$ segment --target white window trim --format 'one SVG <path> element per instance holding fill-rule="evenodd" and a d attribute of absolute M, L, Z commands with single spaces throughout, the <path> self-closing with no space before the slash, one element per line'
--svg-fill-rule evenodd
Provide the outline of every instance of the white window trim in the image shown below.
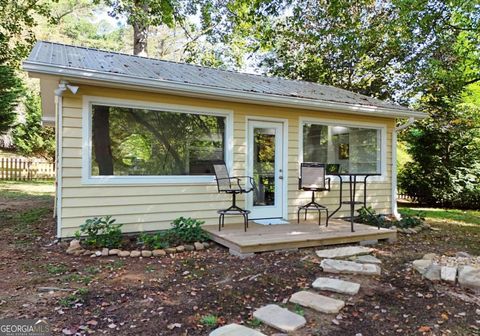
<path fill-rule="evenodd" d="M 170 112 L 222 116 L 226 118 L 225 131 L 225 163 L 230 171 L 233 165 L 233 110 L 200 107 L 194 106 L 140 101 L 92 96 L 83 96 L 83 102 L 82 125 L 82 184 L 95 185 L 129 185 L 136 184 L 140 185 L 149 184 L 208 184 L 215 183 L 215 175 L 167 175 L 161 176 L 157 175 L 145 176 L 92 176 L 91 171 L 92 163 L 91 108 L 93 104 L 101 104 L 113 106 L 135 108 L 140 108 Z"/>
<path fill-rule="evenodd" d="M 354 122 L 350 121 L 338 120 L 319 118 L 311 118 L 299 117 L 299 150 L 298 148 L 299 155 L 299 163 L 303 163 L 303 125 L 307 123 L 322 124 L 320 125 L 334 126 L 359 127 L 380 130 L 380 168 L 380 176 L 373 176 L 369 178 L 369 181 L 385 181 L 387 178 L 387 125 L 380 123 L 373 123 L 357 121 Z M 333 180 L 338 180 L 338 176 L 328 175 Z"/>

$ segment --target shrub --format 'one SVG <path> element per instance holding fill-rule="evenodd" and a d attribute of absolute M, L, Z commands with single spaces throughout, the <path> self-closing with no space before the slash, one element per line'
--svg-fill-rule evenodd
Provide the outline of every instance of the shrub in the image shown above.
<path fill-rule="evenodd" d="M 172 222 L 172 228 L 170 229 L 173 236 L 178 240 L 184 243 L 192 243 L 198 241 L 204 241 L 209 238 L 208 234 L 200 227 L 205 222 L 190 218 L 179 217 Z"/>
<path fill-rule="evenodd" d="M 149 249 L 164 249 L 169 247 L 171 243 L 171 236 L 168 230 L 163 232 L 159 232 L 154 234 L 150 234 L 144 233 L 140 234 L 138 238 L 138 242 L 144 246 Z"/>
<path fill-rule="evenodd" d="M 370 207 L 366 208 L 363 207 L 356 211 L 360 214 L 357 219 L 357 222 L 369 225 L 376 226 L 380 223 L 380 227 L 388 228 L 394 225 L 400 228 L 410 228 L 418 226 L 423 224 L 424 220 L 423 216 L 419 212 L 418 216 L 402 215 L 402 219 L 398 221 L 382 215 L 377 215 L 374 209 Z"/>
<path fill-rule="evenodd" d="M 92 247 L 120 248 L 122 241 L 122 237 L 121 224 L 114 224 L 116 220 L 111 218 L 111 216 L 106 216 L 104 217 L 96 217 L 91 219 L 87 219 L 84 224 L 80 225 L 80 230 L 75 233 L 76 237 L 79 239 L 83 236 L 85 236 L 84 241 L 87 246 Z"/>

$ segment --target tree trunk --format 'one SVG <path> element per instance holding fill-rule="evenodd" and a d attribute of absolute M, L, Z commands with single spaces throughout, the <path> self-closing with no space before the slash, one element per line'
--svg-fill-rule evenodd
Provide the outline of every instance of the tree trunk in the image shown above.
<path fill-rule="evenodd" d="M 95 106 L 92 121 L 92 139 L 96 161 L 99 168 L 99 175 L 113 175 L 113 161 L 111 149 L 110 136 L 109 127 L 110 129 L 109 120 L 109 107 L 105 106 Z"/>
<path fill-rule="evenodd" d="M 148 25 L 139 20 L 133 23 L 133 49 L 134 55 L 147 56 L 147 49 L 148 29 Z M 144 12 L 148 11 L 148 6 L 140 0 L 135 0 L 134 3 L 135 7 L 141 7 L 137 9 Z"/>

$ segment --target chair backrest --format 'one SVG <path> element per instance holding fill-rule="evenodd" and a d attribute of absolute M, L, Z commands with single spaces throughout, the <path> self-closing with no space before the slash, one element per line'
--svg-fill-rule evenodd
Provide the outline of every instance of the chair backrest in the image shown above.
<path fill-rule="evenodd" d="M 306 163 L 301 163 L 300 172 L 300 189 L 311 190 L 321 190 L 326 188 L 326 176 L 325 178 L 326 170 L 326 165 L 318 163 L 304 162 Z"/>
<path fill-rule="evenodd" d="M 230 177 L 225 163 L 219 163 L 213 165 L 216 177 L 217 185 L 219 193 L 220 191 L 231 190 L 231 183 L 229 177 Z"/>

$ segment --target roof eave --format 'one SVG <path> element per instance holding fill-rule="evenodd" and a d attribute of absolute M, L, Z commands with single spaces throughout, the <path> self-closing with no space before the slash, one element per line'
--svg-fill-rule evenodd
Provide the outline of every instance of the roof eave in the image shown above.
<path fill-rule="evenodd" d="M 391 118 L 405 118 L 412 117 L 416 119 L 422 119 L 428 116 L 425 113 L 412 110 L 379 107 L 373 106 L 313 100 L 313 99 L 289 97 L 277 95 L 242 91 L 198 85 L 187 83 L 177 83 L 160 80 L 140 78 L 121 74 L 113 74 L 90 70 L 76 69 L 43 63 L 33 62 L 27 60 L 23 62 L 23 69 L 32 73 L 45 74 L 87 80 L 93 80 L 112 84 L 131 87 L 133 85 L 173 93 L 180 93 L 205 97 L 204 95 L 232 101 L 249 102 L 266 105 L 281 106 L 308 109 L 333 111 L 341 113 L 355 114 L 386 117 Z"/>

